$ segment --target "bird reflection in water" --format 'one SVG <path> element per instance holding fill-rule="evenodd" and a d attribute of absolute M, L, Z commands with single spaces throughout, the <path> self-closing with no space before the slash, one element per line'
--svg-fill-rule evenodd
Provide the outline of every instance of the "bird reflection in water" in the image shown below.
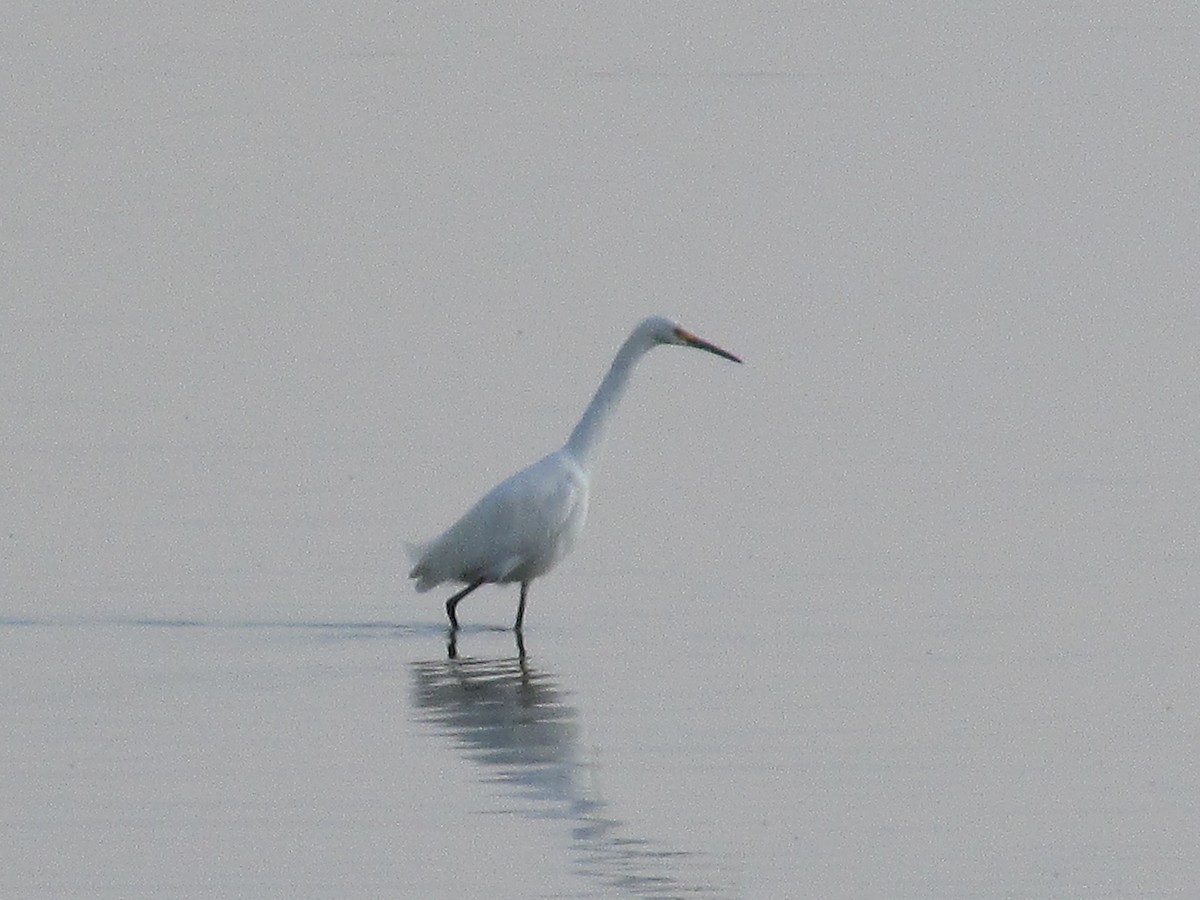
<path fill-rule="evenodd" d="M 562 819 L 570 823 L 572 845 L 579 874 L 630 896 L 659 900 L 674 897 L 723 897 L 702 871 L 710 866 L 700 855 L 672 850 L 655 841 L 630 835 L 627 824 L 612 817 L 589 784 L 591 768 L 582 755 L 577 710 L 566 702 L 566 694 L 551 676 L 530 665 L 519 632 L 515 657 L 485 659 L 458 656 L 457 634 L 452 631 L 448 646 L 448 659 L 413 663 L 416 704 L 424 720 L 436 726 L 482 768 L 486 782 L 503 785 L 506 792 L 521 802 L 512 812 L 530 818 Z"/>

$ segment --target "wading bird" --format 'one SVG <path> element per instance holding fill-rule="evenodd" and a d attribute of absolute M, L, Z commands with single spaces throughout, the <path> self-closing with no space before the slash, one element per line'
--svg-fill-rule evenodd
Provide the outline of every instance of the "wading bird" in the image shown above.
<path fill-rule="evenodd" d="M 484 583 L 520 583 L 520 595 L 514 629 L 519 633 L 522 628 L 529 583 L 546 572 L 571 551 L 584 525 L 587 512 L 590 480 L 608 422 L 624 391 L 633 368 L 646 352 L 662 344 L 698 348 L 740 364 L 740 358 L 694 335 L 662 317 L 650 317 L 639 323 L 620 347 L 609 370 L 564 446 L 500 482 L 440 536 L 422 545 L 408 545 L 413 565 L 408 577 L 416 580 L 416 589 L 421 593 L 448 581 L 466 585 L 447 600 L 445 606 L 452 630 L 458 628 L 456 609 L 461 600 Z"/>

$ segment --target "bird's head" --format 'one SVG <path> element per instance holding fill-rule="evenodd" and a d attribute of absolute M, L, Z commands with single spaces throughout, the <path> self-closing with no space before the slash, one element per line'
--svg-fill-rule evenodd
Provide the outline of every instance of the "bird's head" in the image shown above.
<path fill-rule="evenodd" d="M 740 358 L 695 335 L 666 318 L 656 316 L 644 320 L 639 329 L 644 331 L 656 344 L 666 344 L 690 347 L 707 351 L 734 362 L 742 363 Z"/>

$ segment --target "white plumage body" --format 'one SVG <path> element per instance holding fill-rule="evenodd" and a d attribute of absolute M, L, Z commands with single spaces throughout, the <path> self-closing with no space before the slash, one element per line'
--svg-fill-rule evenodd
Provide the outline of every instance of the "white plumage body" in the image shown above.
<path fill-rule="evenodd" d="M 586 521 L 588 502 L 588 477 L 565 448 L 553 452 L 496 485 L 443 534 L 421 548 L 410 577 L 417 579 L 416 589 L 422 593 L 446 581 L 498 583 L 527 582 L 547 572 L 572 550 Z"/>

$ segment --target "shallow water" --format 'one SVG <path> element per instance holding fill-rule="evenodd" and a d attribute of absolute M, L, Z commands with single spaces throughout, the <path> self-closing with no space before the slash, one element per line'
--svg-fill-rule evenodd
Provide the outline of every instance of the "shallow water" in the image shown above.
<path fill-rule="evenodd" d="M 511 632 L 468 627 L 457 641 L 486 646 L 498 656 L 449 655 L 441 626 L 410 628 L 371 623 L 47 620 L 5 620 L 8 730 L 5 823 L 19 862 L 4 876 L 11 896 L 104 896 L 252 892 L 275 896 L 434 892 L 450 884 L 522 895 L 596 894 L 617 890 L 647 897 L 729 895 L 717 887 L 729 877 L 700 851 L 672 847 L 604 798 L 606 769 L 566 688 L 520 649 Z"/>
<path fill-rule="evenodd" d="M 1195 784 L 1192 637 L 1173 633 L 1170 615 L 1140 614 L 1139 627 L 1116 634 L 1109 624 L 1118 599 L 932 586 L 913 597 L 826 583 L 821 591 L 793 594 L 798 632 L 784 638 L 780 623 L 721 630 L 705 626 L 705 616 L 645 615 L 636 627 L 604 624 L 605 615 L 583 610 L 529 627 L 520 644 L 502 628 L 470 624 L 451 645 L 434 617 L 401 627 L 382 622 L 65 619 L 5 621 L 5 829 L 16 854 L 4 880 L 9 895 L 84 896 L 254 892 L 274 896 L 492 891 L 504 896 L 765 896 L 796 890 L 884 896 L 978 896 L 1185 893 Z"/>
<path fill-rule="evenodd" d="M 14 14 L 0 56 L 6 91 L 4 255 L 0 456 L 0 832 L 0 896 L 1007 897 L 1189 897 L 1200 880 L 1200 766 L 1198 361 L 1195 103 L 1197 14 L 1193 5 L 937 4 L 848 8 L 542 10 L 536 20 L 493 6 L 430 14 L 369 4 L 355 11 L 245 9 L 157 16 L 95 7 Z M 629 327 L 658 311 L 746 359 L 744 367 L 676 349 L 655 350 L 636 371 L 594 486 L 588 526 L 576 554 L 532 588 L 523 641 L 513 638 L 516 589 L 481 588 L 458 610 L 465 627 L 450 647 L 439 592 L 415 595 L 404 579 L 402 541 L 433 535 L 492 484 L 563 441 Z"/>

